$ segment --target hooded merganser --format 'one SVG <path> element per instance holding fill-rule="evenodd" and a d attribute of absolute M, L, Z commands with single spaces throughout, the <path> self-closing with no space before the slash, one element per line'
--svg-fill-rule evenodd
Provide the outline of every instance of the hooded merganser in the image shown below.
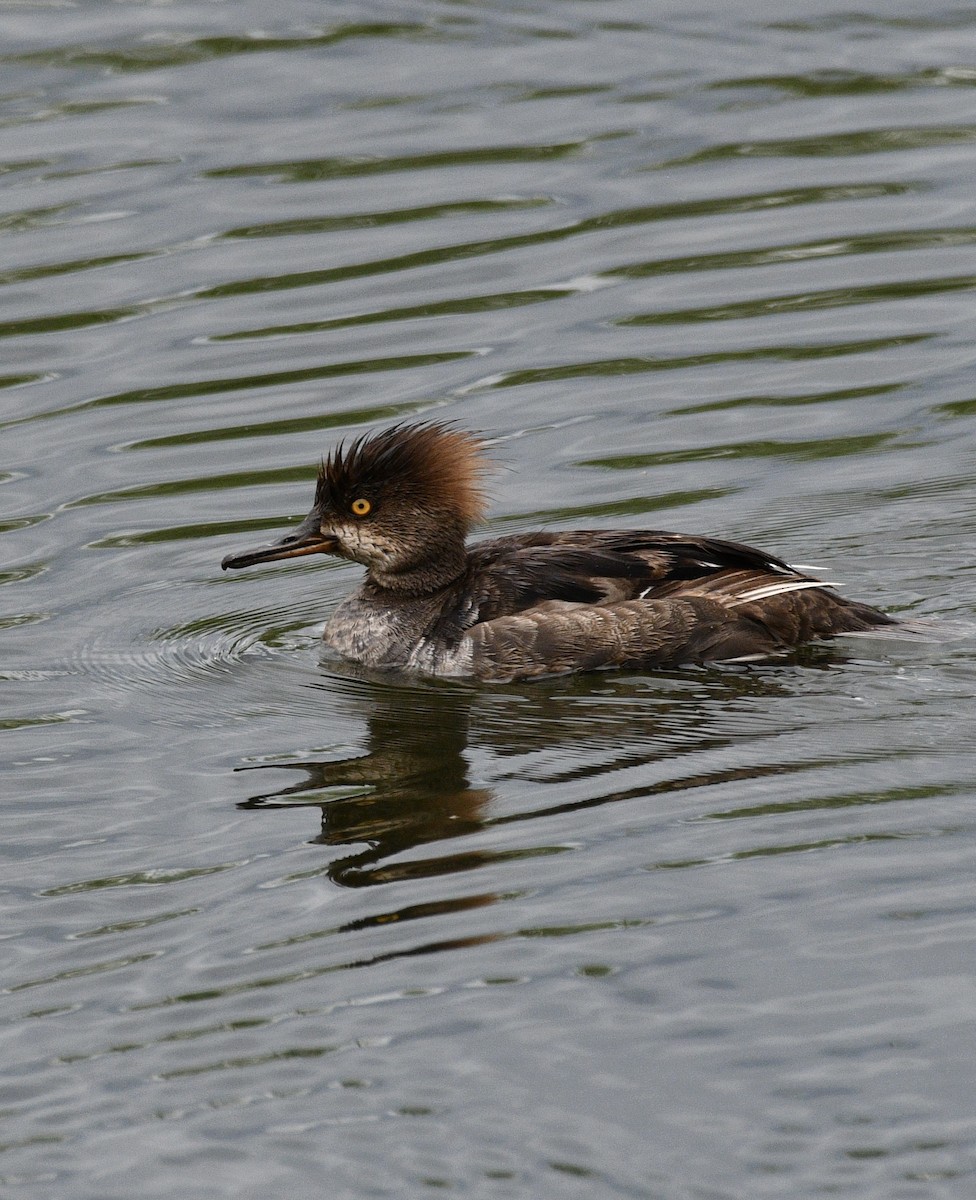
<path fill-rule="evenodd" d="M 321 552 L 356 561 L 368 568 L 362 587 L 341 603 L 323 629 L 324 642 L 345 657 L 370 667 L 412 670 L 431 675 L 497 681 L 614 667 L 651 668 L 709 661 L 746 661 L 766 658 L 809 641 L 900 624 L 885 613 L 837 594 L 832 587 L 760 550 L 721 539 L 668 532 L 587 530 L 518 534 L 466 545 L 468 530 L 486 509 L 480 484 L 489 466 L 481 439 L 447 424 L 399 425 L 340 446 L 321 464 L 312 510 L 296 531 L 273 544 L 225 557 L 224 570 Z"/>

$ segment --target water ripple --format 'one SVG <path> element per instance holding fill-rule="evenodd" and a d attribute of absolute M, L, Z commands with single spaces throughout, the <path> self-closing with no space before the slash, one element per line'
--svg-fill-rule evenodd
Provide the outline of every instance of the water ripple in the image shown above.
<path fill-rule="evenodd" d="M 802 361 L 812 359 L 853 356 L 919 344 L 934 339 L 935 333 L 915 332 L 896 335 L 850 341 L 781 345 L 769 345 L 701 353 L 683 356 L 633 356 L 583 362 L 579 361 L 506 372 L 478 381 L 478 386 L 485 388 L 519 387 L 531 384 L 593 377 L 616 376 L 680 369 L 689 366 L 712 365 L 737 362 L 774 361 Z"/>
<path fill-rule="evenodd" d="M 281 182 L 308 182 L 412 170 L 427 171 L 438 167 L 456 168 L 471 164 L 530 163 L 562 158 L 582 151 L 588 145 L 587 141 L 572 141 L 563 143 L 548 143 L 453 148 L 432 153 L 407 156 L 378 156 L 358 155 L 350 157 L 324 158 L 255 164 L 251 163 L 214 169 L 207 173 L 214 178 L 272 176 Z M 606 131 L 599 135 L 600 140 L 620 136 L 617 132 Z"/>
<path fill-rule="evenodd" d="M 103 49 L 82 45 L 67 45 L 4 57 L 6 61 L 62 67 L 101 68 L 113 73 L 142 72 L 199 64 L 232 56 L 326 47 L 361 38 L 405 38 L 428 32 L 426 24 L 382 22 L 361 22 L 338 25 L 316 34 L 308 33 L 291 37 L 276 37 L 258 33 L 242 36 L 185 38 L 177 35 L 152 41 Z"/>
<path fill-rule="evenodd" d="M 976 138 L 976 126 L 961 125 L 867 129 L 812 136 L 732 143 L 707 147 L 690 155 L 670 160 L 655 166 L 657 170 L 739 158 L 784 157 L 788 158 L 823 157 L 831 158 L 895 152 L 936 147 L 969 146 Z"/>
<path fill-rule="evenodd" d="M 102 686 L 110 694 L 118 696 L 133 691 L 165 688 L 178 700 L 182 696 L 188 709 L 192 709 L 190 688 L 206 691 L 220 676 L 232 673 L 243 660 L 258 657 L 272 659 L 279 653 L 274 647 L 284 641 L 290 645 L 313 646 L 316 638 L 311 633 L 295 642 L 295 633 L 309 626 L 308 616 L 286 606 L 282 610 L 252 609 L 228 609 L 215 616 L 202 618 L 168 629 L 143 630 L 112 627 L 88 637 L 80 644 L 65 666 Z"/>
<path fill-rule="evenodd" d="M 477 356 L 483 351 L 471 349 L 418 354 L 402 354 L 395 357 L 325 363 L 309 367 L 240 376 L 198 380 L 182 383 L 147 387 L 101 396 L 38 415 L 36 419 L 48 419 L 95 408 L 162 401 L 199 396 L 213 396 L 232 392 L 310 382 L 353 375 L 405 370 L 453 362 Z M 0 423 L 0 427 L 34 419 L 28 416 L 13 422 Z"/>

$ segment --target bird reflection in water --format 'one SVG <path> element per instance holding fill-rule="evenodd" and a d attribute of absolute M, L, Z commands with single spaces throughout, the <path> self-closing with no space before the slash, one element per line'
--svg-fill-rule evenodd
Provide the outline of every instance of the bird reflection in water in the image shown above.
<path fill-rule="evenodd" d="M 256 795 L 238 806 L 245 809 L 293 808 L 302 805 L 322 808 L 322 828 L 313 842 L 333 846 L 366 844 L 368 848 L 334 862 L 328 874 L 339 885 L 355 887 L 456 873 L 482 865 L 498 857 L 490 852 L 472 851 L 434 858 L 393 861 L 413 848 L 473 833 L 484 827 L 484 813 L 493 793 L 469 786 L 466 754 L 470 716 L 470 697 L 463 686 L 437 684 L 393 687 L 388 678 L 375 682 L 365 670 L 342 666 L 342 676 L 311 685 L 334 694 L 337 685 L 366 717 L 368 752 L 343 759 L 293 761 L 244 767 L 238 770 L 301 770 L 305 778 L 290 785 Z"/>
<path fill-rule="evenodd" d="M 797 681 L 789 666 L 765 669 L 691 668 L 638 679 L 600 675 L 569 677 L 540 684 L 500 688 L 379 677 L 353 665 L 329 666 L 327 675 L 313 686 L 329 693 L 330 702 L 361 710 L 368 729 L 366 753 L 347 758 L 281 761 L 240 767 L 238 771 L 302 771 L 303 779 L 240 802 L 241 809 L 319 807 L 322 831 L 312 841 L 323 845 L 363 847 L 331 863 L 326 873 L 337 885 L 356 887 L 458 874 L 505 860 L 558 852 L 562 847 L 540 846 L 537 835 L 519 849 L 475 849 L 418 857 L 417 848 L 472 835 L 497 826 L 640 797 L 764 777 L 793 770 L 792 764 L 759 760 L 747 766 L 724 764 L 714 754 L 742 739 L 741 704 L 760 699 L 753 737 L 772 733 L 761 718 L 769 699 L 792 694 Z M 517 759 L 512 775 L 530 802 L 514 813 L 510 800 L 502 807 L 491 787 L 471 786 L 468 749 L 473 739 L 476 749 L 485 748 L 499 760 Z M 819 649 L 798 651 L 804 667 L 830 669 L 837 656 Z M 488 894 L 450 901 L 452 909 L 493 903 L 499 896 Z M 568 800 L 561 786 L 588 780 L 585 797 Z M 545 787 L 545 803 L 537 804 L 538 787 L 527 788 L 535 778 Z M 648 775 L 635 785 L 633 767 Z M 629 787 L 617 788 L 624 767 Z"/>

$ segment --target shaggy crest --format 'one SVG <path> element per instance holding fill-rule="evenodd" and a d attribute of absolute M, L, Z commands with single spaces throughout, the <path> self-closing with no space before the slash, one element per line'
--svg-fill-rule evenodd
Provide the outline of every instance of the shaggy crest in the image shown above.
<path fill-rule="evenodd" d="M 413 425 L 398 425 L 374 434 L 359 437 L 347 445 L 342 444 L 323 461 L 319 470 L 316 498 L 319 503 L 330 499 L 338 506 L 344 506 L 360 495 L 371 498 L 391 488 L 398 497 L 451 508 L 467 523 L 475 522 L 483 515 L 487 502 L 480 483 L 491 468 L 484 455 L 484 443 L 474 435 L 442 423 L 425 423 Z"/>

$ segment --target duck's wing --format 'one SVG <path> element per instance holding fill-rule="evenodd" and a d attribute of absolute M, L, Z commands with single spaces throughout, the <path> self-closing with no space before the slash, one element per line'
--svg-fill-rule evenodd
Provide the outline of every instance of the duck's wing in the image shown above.
<path fill-rule="evenodd" d="M 721 579 L 732 572 L 738 586 L 787 581 L 822 587 L 776 557 L 745 545 L 713 538 L 658 531 L 579 531 L 517 535 L 479 543 L 471 549 L 464 591 L 477 597 L 479 621 L 515 614 L 549 600 L 603 605 L 627 600 L 677 594 L 702 584 L 721 591 Z"/>
<path fill-rule="evenodd" d="M 866 605 L 844 599 L 819 581 L 752 547 L 715 539 L 664 533 L 585 533 L 529 536 L 484 544 L 478 619 L 465 635 L 475 676 L 499 680 L 609 667 L 643 668 L 707 661 L 745 661 L 770 657 L 805 642 L 894 623 L 892 618 Z"/>

